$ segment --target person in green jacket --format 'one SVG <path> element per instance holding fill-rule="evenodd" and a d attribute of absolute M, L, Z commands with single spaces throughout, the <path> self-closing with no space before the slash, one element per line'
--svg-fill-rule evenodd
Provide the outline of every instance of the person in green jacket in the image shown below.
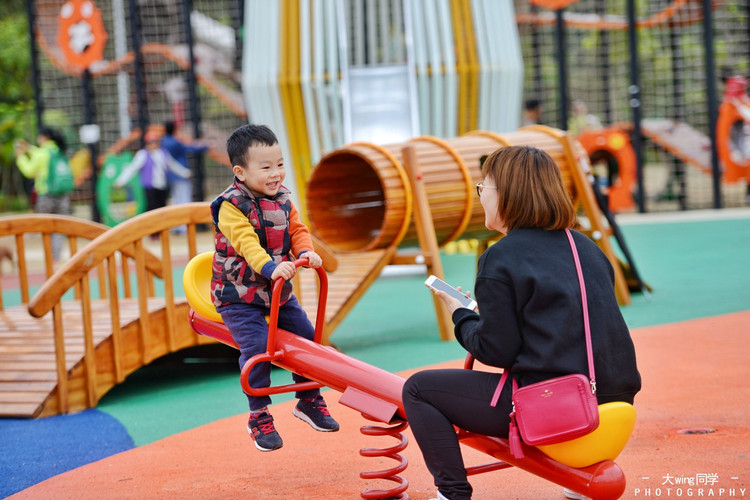
<path fill-rule="evenodd" d="M 64 155 L 66 147 L 66 143 L 60 132 L 48 127 L 44 127 L 39 130 L 37 138 L 38 147 L 20 139 L 15 145 L 16 162 L 19 169 L 24 176 L 30 179 L 34 179 L 34 189 L 36 193 L 35 212 L 65 215 L 70 215 L 71 211 L 70 193 L 54 195 L 48 192 L 48 182 L 50 161 L 54 153 L 60 153 Z M 59 260 L 62 246 L 62 235 L 54 234 L 52 240 L 53 260 Z"/>

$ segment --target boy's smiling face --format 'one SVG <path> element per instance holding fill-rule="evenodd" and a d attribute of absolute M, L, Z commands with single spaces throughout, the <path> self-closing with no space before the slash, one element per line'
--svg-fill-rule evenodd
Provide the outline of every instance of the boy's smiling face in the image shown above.
<path fill-rule="evenodd" d="M 256 197 L 272 197 L 277 194 L 285 177 L 284 160 L 280 146 L 276 144 L 269 146 L 257 144 L 248 149 L 247 166 L 233 165 L 233 173 Z"/>

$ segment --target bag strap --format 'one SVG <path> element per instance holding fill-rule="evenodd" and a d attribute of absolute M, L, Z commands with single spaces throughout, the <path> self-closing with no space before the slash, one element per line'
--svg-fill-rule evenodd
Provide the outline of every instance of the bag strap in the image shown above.
<path fill-rule="evenodd" d="M 503 387 L 507 379 L 510 369 L 504 369 L 500 380 L 496 388 L 490 403 L 491 407 L 495 407 L 496 405 Z"/>
<path fill-rule="evenodd" d="M 596 384 L 591 336 L 588 309 L 586 288 L 584 282 L 582 270 L 578 253 L 572 234 L 566 227 L 565 232 L 569 242 L 573 255 L 579 282 L 580 292 L 581 290 L 582 307 L 586 344 L 589 372 L 589 377 L 593 395 L 596 394 Z"/>
<path fill-rule="evenodd" d="M 578 253 L 572 234 L 566 227 L 565 232 L 569 242 L 573 256 L 578 278 L 581 293 L 583 317 L 589 373 L 589 378 L 591 386 L 592 394 L 596 394 L 596 384 L 593 355 L 587 300 L 587 295 L 582 270 Z M 501 378 L 496 388 L 491 401 L 491 406 L 495 407 L 500 395 L 509 373 L 510 369 L 504 370 Z M 513 390 L 517 389 L 513 380 L 514 385 Z"/>

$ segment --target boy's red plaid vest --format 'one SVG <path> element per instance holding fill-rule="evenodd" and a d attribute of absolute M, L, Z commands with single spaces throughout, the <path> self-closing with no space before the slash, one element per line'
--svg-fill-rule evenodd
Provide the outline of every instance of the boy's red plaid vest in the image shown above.
<path fill-rule="evenodd" d="M 218 215 L 221 204 L 225 201 L 230 202 L 246 215 L 259 238 L 260 243 L 276 264 L 290 259 L 291 241 L 289 231 L 289 217 L 292 206 L 288 190 L 282 187 L 274 198 L 254 197 L 246 186 L 235 178 L 235 182 L 212 202 L 211 210 L 215 231 L 215 251 L 213 261 L 213 276 L 211 286 L 213 301 L 216 307 L 232 303 L 245 303 L 262 306 L 270 307 L 272 291 L 272 284 L 271 280 L 249 266 L 245 259 L 237 253 L 228 240 L 218 229 Z M 288 300 L 292 292 L 292 282 L 286 282 L 282 288 L 281 305 Z"/>

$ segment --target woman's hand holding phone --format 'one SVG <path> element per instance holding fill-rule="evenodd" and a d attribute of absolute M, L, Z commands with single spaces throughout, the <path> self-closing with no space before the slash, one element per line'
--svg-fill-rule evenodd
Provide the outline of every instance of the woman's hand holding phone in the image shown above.
<path fill-rule="evenodd" d="M 432 275 L 425 280 L 425 285 L 432 289 L 445 305 L 451 315 L 457 309 L 462 307 L 467 308 L 472 310 L 476 310 L 476 302 L 472 299 L 470 292 L 463 293 L 461 287 L 454 288 L 433 275 Z"/>

